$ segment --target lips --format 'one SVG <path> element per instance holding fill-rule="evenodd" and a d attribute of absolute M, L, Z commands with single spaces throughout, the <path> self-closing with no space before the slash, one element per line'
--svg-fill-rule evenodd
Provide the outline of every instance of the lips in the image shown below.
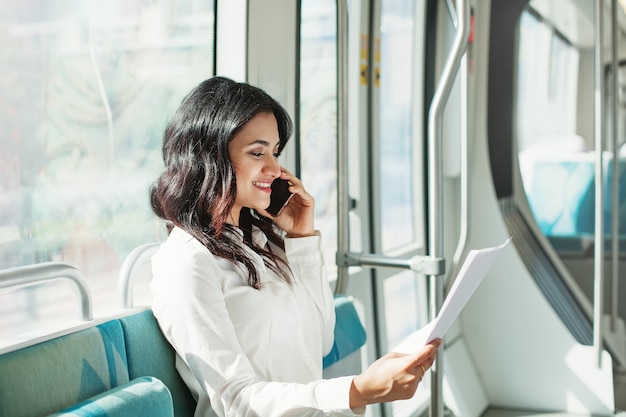
<path fill-rule="evenodd" d="M 271 182 L 265 182 L 253 181 L 252 184 L 256 187 L 261 189 L 264 191 L 271 192 Z"/>

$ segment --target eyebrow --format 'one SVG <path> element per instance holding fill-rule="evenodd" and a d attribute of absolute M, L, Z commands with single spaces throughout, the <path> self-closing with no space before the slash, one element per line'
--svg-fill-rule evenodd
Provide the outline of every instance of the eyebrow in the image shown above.
<path fill-rule="evenodd" d="M 272 145 L 269 141 L 262 139 L 257 139 L 248 144 L 250 145 L 260 145 L 270 147 L 275 146 L 279 146 L 280 144 L 280 140 L 275 144 L 277 145 Z"/>

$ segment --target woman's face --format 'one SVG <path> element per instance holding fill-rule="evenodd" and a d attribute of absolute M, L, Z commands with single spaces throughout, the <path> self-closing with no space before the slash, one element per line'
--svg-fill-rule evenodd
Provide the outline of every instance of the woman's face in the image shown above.
<path fill-rule="evenodd" d="M 278 162 L 278 156 L 279 138 L 277 122 L 273 113 L 265 112 L 256 115 L 246 124 L 242 128 L 229 144 L 229 151 L 232 164 L 235 172 L 237 188 L 237 193 L 234 206 L 229 221 L 238 226 L 239 221 L 239 213 L 243 207 L 262 210 L 267 208 L 270 204 L 271 184 L 275 178 L 279 177 L 281 173 L 281 168 Z"/>

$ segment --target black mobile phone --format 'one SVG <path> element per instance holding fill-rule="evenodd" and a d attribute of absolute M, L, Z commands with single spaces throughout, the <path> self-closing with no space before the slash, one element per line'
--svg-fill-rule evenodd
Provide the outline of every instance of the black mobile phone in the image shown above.
<path fill-rule="evenodd" d="M 281 213 L 283 208 L 286 206 L 290 199 L 293 195 L 288 189 L 290 185 L 289 181 L 279 178 L 277 178 L 272 182 L 271 187 L 270 205 L 266 210 L 273 216 L 277 217 Z"/>

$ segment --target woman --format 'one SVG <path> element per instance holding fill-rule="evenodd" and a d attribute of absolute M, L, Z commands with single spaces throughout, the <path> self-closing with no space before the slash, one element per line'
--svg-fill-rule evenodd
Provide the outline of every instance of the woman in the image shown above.
<path fill-rule="evenodd" d="M 363 414 L 366 404 L 410 398 L 426 370 L 433 363 L 440 341 L 436 341 L 413 355 L 389 354 L 378 360 L 360 375 L 322 380 L 322 358 L 332 347 L 335 315 L 332 293 L 324 276 L 319 234 L 313 229 L 314 199 L 307 193 L 300 180 L 279 165 L 278 157 L 291 134 L 292 124 L 286 110 L 259 88 L 220 77 L 216 77 L 203 82 L 190 92 L 166 128 L 163 147 L 165 170 L 151 188 L 151 203 L 156 214 L 167 222 L 171 234 L 153 257 L 153 311 L 165 336 L 177 351 L 177 369 L 198 400 L 195 416 L 311 416 Z M 278 216 L 273 217 L 266 210 L 270 202 L 270 185 L 277 178 L 288 180 L 293 197 Z"/>

